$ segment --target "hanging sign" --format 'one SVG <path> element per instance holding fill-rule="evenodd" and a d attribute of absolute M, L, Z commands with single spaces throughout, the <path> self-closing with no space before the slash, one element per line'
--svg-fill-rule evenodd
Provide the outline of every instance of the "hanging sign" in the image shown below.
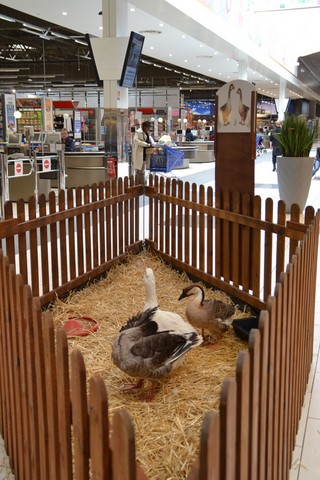
<path fill-rule="evenodd" d="M 254 127 L 251 123 L 251 116 L 254 105 L 252 105 L 251 94 L 255 89 L 251 82 L 240 80 L 236 80 L 226 84 L 218 90 L 217 94 L 219 102 L 218 115 L 218 122 L 216 129 L 218 133 L 250 133 Z"/>
<path fill-rule="evenodd" d="M 81 139 L 81 120 L 80 111 L 74 111 L 74 139 Z"/>

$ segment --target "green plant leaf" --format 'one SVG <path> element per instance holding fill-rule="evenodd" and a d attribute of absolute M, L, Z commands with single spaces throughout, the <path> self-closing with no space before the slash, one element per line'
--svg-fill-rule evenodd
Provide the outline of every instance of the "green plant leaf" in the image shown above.
<path fill-rule="evenodd" d="M 318 131 L 318 123 L 315 124 L 312 129 L 309 128 L 304 118 L 293 115 L 286 115 L 282 125 L 280 133 L 275 133 L 274 135 L 278 140 L 281 146 L 282 152 L 284 157 L 309 157 L 312 146 L 316 139 Z"/>

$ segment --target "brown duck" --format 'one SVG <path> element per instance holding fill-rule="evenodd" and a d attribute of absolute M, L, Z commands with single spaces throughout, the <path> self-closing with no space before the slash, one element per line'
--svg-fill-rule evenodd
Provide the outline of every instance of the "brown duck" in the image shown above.
<path fill-rule="evenodd" d="M 224 332 L 227 331 L 231 322 L 231 318 L 235 312 L 235 306 L 231 304 L 227 304 L 217 300 L 206 300 L 204 297 L 204 290 L 199 284 L 191 284 L 183 290 L 178 300 L 180 300 L 186 297 L 193 296 L 192 301 L 190 301 L 186 308 L 186 315 L 187 319 L 194 327 L 202 330 L 202 337 L 205 329 L 208 330 L 215 341 L 219 340 Z"/>
<path fill-rule="evenodd" d="M 248 112 L 250 109 L 251 108 L 243 104 L 242 95 L 242 91 L 239 87 L 236 93 L 239 94 L 239 102 L 238 111 L 240 116 L 240 120 L 239 124 L 244 125 L 246 121 Z"/>

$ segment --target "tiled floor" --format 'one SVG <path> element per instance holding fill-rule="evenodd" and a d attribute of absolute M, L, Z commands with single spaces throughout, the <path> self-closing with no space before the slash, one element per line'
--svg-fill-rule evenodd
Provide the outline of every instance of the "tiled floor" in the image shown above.
<path fill-rule="evenodd" d="M 320 480 L 320 362 L 319 358 L 320 342 L 320 258 L 318 264 L 317 293 L 317 300 L 315 312 L 315 330 L 314 353 L 307 391 L 299 427 L 290 475 L 290 480 Z M 271 196 L 276 202 L 279 198 L 277 186 L 277 174 L 272 171 L 271 152 L 263 154 L 256 159 L 255 180 L 255 193 L 261 196 L 262 200 Z M 214 164 L 208 163 L 204 164 L 190 164 L 190 168 L 175 171 L 176 175 L 183 180 L 214 187 Z M 312 206 L 316 209 L 320 208 L 320 170 L 312 180 L 307 204 Z M 8 467 L 8 460 L 4 451 L 3 442 L 0 437 L 0 480 L 13 480 L 14 476 Z M 127 175 L 128 169 L 126 164 L 119 164 L 119 176 Z"/>

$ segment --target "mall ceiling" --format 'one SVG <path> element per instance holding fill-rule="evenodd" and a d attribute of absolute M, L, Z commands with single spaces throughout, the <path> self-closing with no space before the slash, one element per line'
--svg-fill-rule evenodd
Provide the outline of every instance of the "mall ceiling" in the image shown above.
<path fill-rule="evenodd" d="M 13 89 L 29 92 L 37 90 L 47 89 L 68 90 L 72 89 L 89 90 L 98 88 L 98 78 L 90 50 L 88 38 L 83 34 L 0 5 L 0 92 L 9 91 Z M 195 89 L 194 97 L 214 97 L 216 90 L 224 83 L 214 79 L 198 74 L 149 57 L 143 56 L 139 69 L 137 86 L 142 88 L 151 87 L 179 87 L 187 92 L 191 89 Z"/>

